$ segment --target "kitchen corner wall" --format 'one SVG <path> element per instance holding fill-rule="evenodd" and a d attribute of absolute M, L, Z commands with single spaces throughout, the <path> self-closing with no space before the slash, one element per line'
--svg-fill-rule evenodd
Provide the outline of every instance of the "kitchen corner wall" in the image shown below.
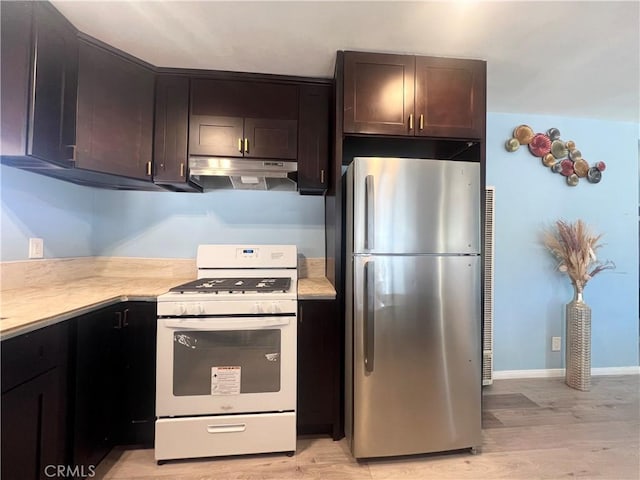
<path fill-rule="evenodd" d="M 551 352 L 551 336 L 565 337 L 564 306 L 573 296 L 568 276 L 555 271 L 556 264 L 541 243 L 541 232 L 559 219 L 571 220 L 582 219 L 596 232 L 604 234 L 599 259 L 614 261 L 618 268 L 603 272 L 590 281 L 585 290 L 585 301 L 592 307 L 592 367 L 637 366 L 639 333 L 638 282 L 638 157 L 639 124 L 635 123 L 612 122 L 561 117 L 490 113 L 487 125 L 487 185 L 495 185 L 495 243 L 494 370 L 554 369 L 564 367 L 564 352 Z M 602 160 L 608 165 L 599 184 L 590 184 L 583 178 L 576 187 L 569 187 L 562 176 L 552 173 L 524 147 L 513 153 L 506 152 L 504 145 L 516 126 L 527 123 L 535 132 L 543 132 L 552 127 L 559 128 L 563 141 L 573 140 L 585 159 L 591 163 Z"/>
<path fill-rule="evenodd" d="M 1 165 L 0 172 L 0 261 L 26 260 L 28 256 L 28 239 L 34 237 L 44 239 L 45 258 L 75 257 L 92 256 L 97 253 L 92 243 L 94 219 L 94 206 L 97 190 Z"/>
<path fill-rule="evenodd" d="M 494 368 L 498 370 L 554 369 L 564 367 L 563 352 L 550 352 L 551 336 L 564 336 L 564 305 L 573 296 L 568 279 L 554 270 L 555 263 L 540 243 L 541 230 L 559 219 L 583 219 L 605 238 L 599 257 L 615 261 L 618 269 L 601 273 L 588 284 L 584 297 L 593 309 L 592 342 L 592 363 L 594 367 L 638 366 L 638 134 L 638 124 L 559 117 L 489 113 L 487 127 L 487 184 L 496 187 Z M 46 258 L 85 256 L 119 256 L 193 258 L 198 243 L 242 242 L 295 243 L 306 257 L 324 257 L 323 197 L 304 197 L 292 192 L 255 192 L 221 191 L 204 194 L 112 191 L 88 188 L 1 166 L 1 261 L 26 260 L 29 236 L 44 238 Z M 523 147 L 513 154 L 503 149 L 515 126 L 524 123 L 541 132 L 551 127 L 559 128 L 564 140 L 574 140 L 588 162 L 605 161 L 608 166 L 601 183 L 593 185 L 583 181 L 576 187 L 568 187 L 561 176 L 551 173 Z"/>

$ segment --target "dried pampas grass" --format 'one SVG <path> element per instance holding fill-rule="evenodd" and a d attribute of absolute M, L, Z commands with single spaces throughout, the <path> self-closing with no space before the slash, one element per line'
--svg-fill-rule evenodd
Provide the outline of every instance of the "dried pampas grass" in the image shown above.
<path fill-rule="evenodd" d="M 601 271 L 615 268 L 615 264 L 611 261 L 601 262 L 597 260 L 596 251 L 602 246 L 599 242 L 602 236 L 592 234 L 581 219 L 573 223 L 558 219 L 555 230 L 549 230 L 544 233 L 544 244 L 559 262 L 558 270 L 567 274 L 580 293 L 588 281 Z"/>

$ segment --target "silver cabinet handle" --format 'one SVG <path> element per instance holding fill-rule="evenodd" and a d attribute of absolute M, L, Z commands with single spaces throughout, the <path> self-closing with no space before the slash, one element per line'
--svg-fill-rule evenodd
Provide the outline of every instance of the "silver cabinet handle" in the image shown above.
<path fill-rule="evenodd" d="M 375 270 L 373 261 L 369 261 L 365 265 L 364 306 L 364 364 L 366 373 L 372 373 L 374 369 L 375 321 Z"/>
<path fill-rule="evenodd" d="M 365 176 L 365 216 L 366 220 L 365 233 L 365 249 L 374 249 L 375 216 L 374 214 L 375 208 L 374 179 L 373 174 Z"/>

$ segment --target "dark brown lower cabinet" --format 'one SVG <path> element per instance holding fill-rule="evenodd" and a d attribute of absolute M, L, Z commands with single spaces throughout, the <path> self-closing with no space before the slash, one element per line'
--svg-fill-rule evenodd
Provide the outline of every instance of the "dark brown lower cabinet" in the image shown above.
<path fill-rule="evenodd" d="M 153 447 L 155 428 L 155 399 L 156 365 L 157 311 L 155 302 L 127 302 L 125 306 L 124 319 L 125 324 L 122 330 L 122 356 L 124 369 L 121 373 L 123 412 L 123 426 L 120 439 L 120 444 L 127 445 L 139 445 L 149 448 Z"/>
<path fill-rule="evenodd" d="M 156 304 L 152 302 L 126 302 L 85 315 L 76 320 L 75 357 L 75 378 L 73 418 L 73 464 L 87 468 L 97 465 L 115 445 L 140 445 L 148 447 L 153 446 L 155 413 L 155 370 Z"/>
<path fill-rule="evenodd" d="M 155 419 L 156 308 L 156 302 L 130 301 L 103 308 L 87 314 L 2 341 L 1 356 L 2 380 L 1 414 L 1 480 L 31 480 L 51 478 L 58 475 L 58 465 L 68 475 L 88 476 L 114 445 L 153 446 Z"/>
<path fill-rule="evenodd" d="M 120 342 L 120 334 L 122 313 L 118 306 L 104 308 L 76 319 L 74 394 L 72 413 L 73 417 L 72 464 L 86 468 L 97 465 L 117 443 L 121 431 L 122 403 L 119 374 L 122 369 L 119 364 L 121 355 Z"/>
<path fill-rule="evenodd" d="M 2 341 L 1 449 L 1 479 L 6 480 L 48 479 L 46 473 L 53 471 L 49 466 L 64 465 L 67 458 L 67 352 L 68 326 L 66 322 Z"/>
<path fill-rule="evenodd" d="M 342 414 L 341 383 L 343 342 L 344 336 L 342 330 L 335 300 L 301 300 L 299 303 L 297 336 L 298 340 L 297 391 L 297 430 L 299 434 L 329 433 L 335 441 L 344 436 Z"/>

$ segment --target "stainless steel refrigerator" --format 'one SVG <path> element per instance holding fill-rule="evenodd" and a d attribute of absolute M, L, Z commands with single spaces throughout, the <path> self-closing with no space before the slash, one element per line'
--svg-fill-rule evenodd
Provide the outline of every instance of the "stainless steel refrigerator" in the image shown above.
<path fill-rule="evenodd" d="M 479 163 L 420 159 L 357 157 L 347 169 L 346 345 L 345 432 L 355 458 L 403 455 L 481 447 L 481 321 L 480 170 Z"/>

